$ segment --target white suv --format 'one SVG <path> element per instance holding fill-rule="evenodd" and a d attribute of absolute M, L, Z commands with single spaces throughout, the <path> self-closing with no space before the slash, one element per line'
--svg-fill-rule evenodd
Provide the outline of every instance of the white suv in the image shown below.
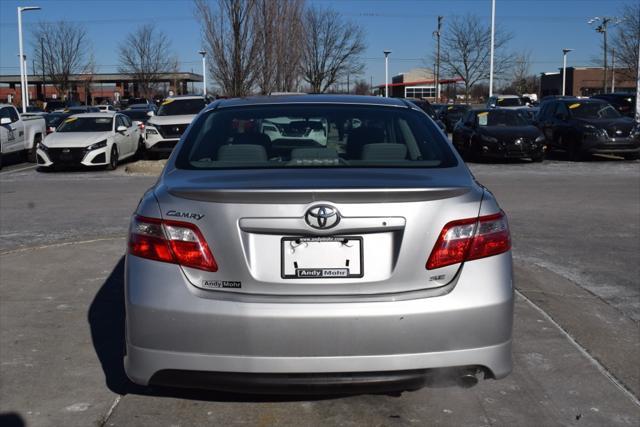
<path fill-rule="evenodd" d="M 169 97 L 162 103 L 157 113 L 150 112 L 148 113 L 151 117 L 146 124 L 145 131 L 145 146 L 147 151 L 151 153 L 171 153 L 183 133 L 195 117 L 206 105 L 206 100 L 203 96 L 189 96 Z"/>

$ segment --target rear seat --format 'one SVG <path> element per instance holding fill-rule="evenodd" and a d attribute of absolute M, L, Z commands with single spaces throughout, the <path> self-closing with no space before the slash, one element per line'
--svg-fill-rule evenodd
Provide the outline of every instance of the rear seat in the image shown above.
<path fill-rule="evenodd" d="M 291 152 L 291 160 L 306 159 L 337 159 L 338 155 L 337 151 L 333 148 L 294 148 Z"/>
<path fill-rule="evenodd" d="M 380 161 L 392 161 L 405 160 L 407 155 L 407 148 L 405 144 L 389 143 L 377 143 L 373 144 L 367 144 L 363 146 L 361 160 Z"/>
<path fill-rule="evenodd" d="M 224 145 L 219 148 L 217 157 L 218 161 L 239 162 L 262 162 L 268 160 L 267 153 L 264 147 L 260 145 L 249 144 L 235 145 Z"/>

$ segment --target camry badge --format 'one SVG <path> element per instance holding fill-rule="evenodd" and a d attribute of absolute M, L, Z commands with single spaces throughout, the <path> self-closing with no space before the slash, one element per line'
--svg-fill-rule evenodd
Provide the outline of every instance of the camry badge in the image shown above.
<path fill-rule="evenodd" d="M 340 215 L 337 209 L 331 206 L 325 205 L 317 205 L 308 209 L 305 215 L 305 222 L 311 227 L 317 229 L 329 229 L 336 226 L 340 221 Z"/>

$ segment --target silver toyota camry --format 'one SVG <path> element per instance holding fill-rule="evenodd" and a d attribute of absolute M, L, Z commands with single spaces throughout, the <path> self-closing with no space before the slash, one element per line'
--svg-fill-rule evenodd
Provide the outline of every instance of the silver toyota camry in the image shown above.
<path fill-rule="evenodd" d="M 502 378 L 510 372 L 513 310 L 511 242 L 507 219 L 491 193 L 476 181 L 436 124 L 416 106 L 405 100 L 354 96 L 292 95 L 215 101 L 196 117 L 171 155 L 157 183 L 142 198 L 131 221 L 126 264 L 126 373 L 135 383 L 259 391 L 315 390 L 316 386 L 417 388 L 436 367 L 460 373 L 460 378 Z"/>

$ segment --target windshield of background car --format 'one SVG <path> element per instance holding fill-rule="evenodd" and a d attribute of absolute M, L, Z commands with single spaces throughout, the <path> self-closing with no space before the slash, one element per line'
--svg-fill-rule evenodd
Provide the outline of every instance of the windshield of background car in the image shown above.
<path fill-rule="evenodd" d="M 66 114 L 50 114 L 46 116 L 45 117 L 46 125 L 49 127 L 57 127 L 62 121 L 68 117 L 70 116 Z"/>
<path fill-rule="evenodd" d="M 567 104 L 569 110 L 572 117 L 584 119 L 603 119 L 620 118 L 621 116 L 619 112 L 614 107 L 607 103 L 595 102 L 576 102 Z"/>
<path fill-rule="evenodd" d="M 168 99 L 163 102 L 157 114 L 159 116 L 186 115 L 191 115 L 198 114 L 206 106 L 205 99 Z"/>
<path fill-rule="evenodd" d="M 507 110 L 491 110 L 477 113 L 478 121 L 478 126 L 525 126 L 529 124 L 518 112 Z"/>
<path fill-rule="evenodd" d="M 110 117 L 70 117 L 65 120 L 57 130 L 57 132 L 103 132 L 112 130 L 112 123 L 113 119 Z"/>
<path fill-rule="evenodd" d="M 142 121 L 146 122 L 149 118 L 149 117 L 146 110 L 124 110 L 126 111 L 121 111 L 121 113 L 129 117 L 130 119 L 138 121 Z"/>
<path fill-rule="evenodd" d="M 267 168 L 324 167 L 449 167 L 457 165 L 457 161 L 448 144 L 433 123 L 424 119 L 422 113 L 406 108 L 336 105 L 303 105 L 259 106 L 213 110 L 198 117 L 188 133 L 177 157 L 176 166 L 181 169 Z"/>
<path fill-rule="evenodd" d="M 524 106 L 525 104 L 522 99 L 518 98 L 498 98 L 496 104 L 496 105 L 501 107 L 520 106 Z"/>

